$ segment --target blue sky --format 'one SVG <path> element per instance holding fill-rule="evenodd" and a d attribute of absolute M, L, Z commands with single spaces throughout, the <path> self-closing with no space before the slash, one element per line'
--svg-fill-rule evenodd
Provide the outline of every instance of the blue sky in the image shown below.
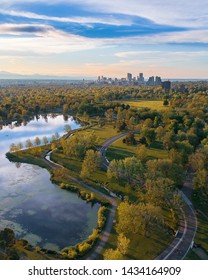
<path fill-rule="evenodd" d="M 135 76 L 142 71 L 146 77 L 153 75 L 159 75 L 163 78 L 208 78 L 208 9 L 207 0 L 190 1 L 186 0 L 178 0 L 172 1 L 166 0 L 113 0 L 98 1 L 94 0 L 51 0 L 47 3 L 43 0 L 1 0 L 0 15 L 0 71 L 6 71 L 24 74 L 35 74 L 60 75 L 75 77 L 94 77 L 101 75 L 115 77 L 125 77 L 127 72 L 131 72 Z"/>

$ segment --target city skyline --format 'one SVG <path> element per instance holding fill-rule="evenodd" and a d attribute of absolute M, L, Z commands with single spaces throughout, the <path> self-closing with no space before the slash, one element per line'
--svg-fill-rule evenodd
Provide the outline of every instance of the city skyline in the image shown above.
<path fill-rule="evenodd" d="M 100 72 L 100 75 L 122 78 L 124 73 L 135 73 L 144 72 L 149 78 L 156 73 L 166 79 L 175 78 L 206 79 L 208 70 L 208 30 L 207 26 L 208 18 L 207 0 L 200 0 L 196 3 L 187 0 L 170 2 L 163 0 L 138 1 L 132 0 L 126 1 L 122 0 L 108 1 L 103 2 L 94 0 L 51 0 L 49 4 L 42 0 L 2 0 L 0 11 L 0 71 L 6 71 L 26 75 L 34 74 L 78 77 L 97 77 Z"/>

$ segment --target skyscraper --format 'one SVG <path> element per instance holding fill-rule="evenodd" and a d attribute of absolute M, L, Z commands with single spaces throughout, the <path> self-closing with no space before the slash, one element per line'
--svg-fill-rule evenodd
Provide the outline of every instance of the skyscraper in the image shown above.
<path fill-rule="evenodd" d="M 132 80 L 132 74 L 131 73 L 127 73 L 127 81 L 131 82 Z"/>
<path fill-rule="evenodd" d="M 168 91 L 166 92 L 170 91 L 171 86 L 171 82 L 169 81 L 164 81 L 162 84 L 162 88 L 166 90 L 164 91 Z"/>
<path fill-rule="evenodd" d="M 161 86 L 162 84 L 162 82 L 161 77 L 156 76 L 155 81 L 155 86 Z"/>
<path fill-rule="evenodd" d="M 151 77 L 150 76 L 147 82 L 147 86 L 154 86 L 154 76 Z"/>
<path fill-rule="evenodd" d="M 140 85 L 144 85 L 145 84 L 144 79 L 143 73 L 139 73 L 138 80 L 138 84 Z"/>

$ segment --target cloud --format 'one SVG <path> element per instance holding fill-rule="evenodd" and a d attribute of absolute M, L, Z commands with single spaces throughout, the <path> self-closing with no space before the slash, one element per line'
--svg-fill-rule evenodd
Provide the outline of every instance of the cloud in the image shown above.
<path fill-rule="evenodd" d="M 185 51 L 187 52 L 181 51 L 142 51 L 128 51 L 124 52 L 120 52 L 113 54 L 117 57 L 124 58 L 135 58 L 139 56 L 147 57 L 152 57 L 156 58 L 162 56 L 171 57 L 169 56 L 180 57 L 202 57 L 207 56 L 208 58 L 208 51 Z"/>
<path fill-rule="evenodd" d="M 129 45 L 135 45 L 156 44 L 162 44 L 173 43 L 177 44 L 190 43 L 198 43 L 207 44 L 208 42 L 208 30 L 189 30 L 187 31 L 171 32 L 167 32 L 151 35 L 137 36 L 127 37 L 129 38 L 124 37 L 113 39 L 105 39 L 105 42 L 113 43 Z"/>
<path fill-rule="evenodd" d="M 41 24 L 0 24 L 0 34 L 5 35 L 0 37 L 0 52 L 6 55 L 13 55 L 16 53 L 18 57 L 21 53 L 25 56 L 32 54 L 44 55 L 49 54 L 57 54 L 74 52 L 95 49 L 135 46 L 156 44 L 179 43 L 208 43 L 208 31 L 204 30 L 200 31 L 201 30 L 190 31 L 163 33 L 150 36 L 146 35 L 144 36 L 124 37 L 109 39 L 100 39 L 98 38 L 94 39 L 68 33 L 48 25 Z M 140 53 L 134 51 L 132 52 L 119 52 L 115 55 L 122 58 L 133 57 Z M 148 51 L 142 53 L 142 55 L 151 55 Z"/>
<path fill-rule="evenodd" d="M 44 37 L 63 37 L 70 36 L 70 34 L 66 34 L 66 33 L 51 26 L 42 24 L 0 24 L 0 34 L 3 35 L 24 35 L 26 34 L 32 36 L 32 35 Z M 23 42 L 25 39 L 23 36 L 22 38 Z M 75 35 L 71 35 L 72 37 Z"/>
<path fill-rule="evenodd" d="M 130 20 L 124 19 L 119 19 L 112 16 L 113 15 L 98 17 L 77 17 L 79 16 L 73 17 L 63 17 L 49 16 L 41 14 L 31 13 L 33 12 L 22 11 L 10 10 L 0 9 L 0 14 L 2 14 L 17 17 L 22 17 L 30 19 L 34 19 L 52 21 L 67 23 L 75 23 L 83 25 L 94 24 L 92 23 L 109 25 L 120 26 L 124 25 L 126 26 L 130 26 L 134 23 Z"/>
<path fill-rule="evenodd" d="M 45 5 L 52 5 L 56 4 L 63 5 L 73 5 L 81 10 L 85 10 L 87 13 L 92 11 L 102 13 L 107 13 L 111 15 L 119 15 L 119 14 L 143 17 L 152 21 L 156 23 L 160 24 L 184 27 L 199 28 L 207 28 L 208 20 L 208 9 L 207 0 L 189 1 L 191 0 L 176 0 L 172 1 L 162 0 L 139 0 L 141 1 L 135 0 L 107 0 L 103 1 L 93 0 L 51 0 L 47 4 L 45 0 L 27 0 L 27 4 L 30 3 L 41 3 Z M 23 3 L 23 0 L 1 0 L 1 5 L 8 7 L 18 7 L 18 3 Z"/>
<path fill-rule="evenodd" d="M 90 39 L 80 36 L 64 32 L 53 27 L 48 25 L 24 24 L 0 24 L 0 34 L 5 35 L 9 35 L 11 36 L 0 36 L 0 51 L 7 55 L 16 53 L 18 57 L 21 52 L 23 56 L 28 56 L 28 54 L 37 54 L 41 55 L 52 54 L 56 54 L 86 50 L 98 47 L 103 45 L 102 41 Z M 11 35 L 16 35 L 15 37 Z"/>

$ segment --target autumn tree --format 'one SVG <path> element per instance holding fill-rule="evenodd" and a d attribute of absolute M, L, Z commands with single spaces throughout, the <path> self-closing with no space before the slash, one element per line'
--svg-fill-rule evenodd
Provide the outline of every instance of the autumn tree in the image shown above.
<path fill-rule="evenodd" d="M 101 161 L 101 157 L 100 152 L 89 149 L 91 150 L 87 150 L 86 153 L 84 160 L 82 164 L 81 177 L 84 178 L 88 177 L 94 173 L 99 167 L 100 169 Z"/>
<path fill-rule="evenodd" d="M 35 146 L 39 146 L 41 142 L 39 137 L 37 136 L 34 141 Z"/>

